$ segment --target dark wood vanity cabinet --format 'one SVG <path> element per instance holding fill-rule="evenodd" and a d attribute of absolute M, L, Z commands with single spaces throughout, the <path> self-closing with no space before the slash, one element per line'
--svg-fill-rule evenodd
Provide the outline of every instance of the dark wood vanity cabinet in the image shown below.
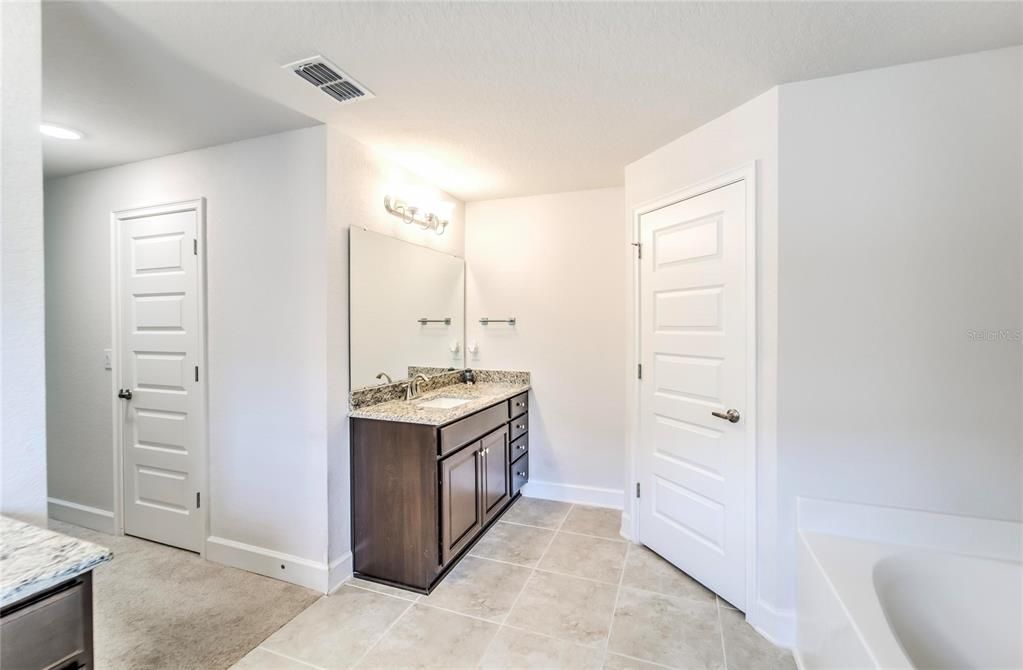
<path fill-rule="evenodd" d="M 93 667 L 92 576 L 90 571 L 0 609 L 0 665 L 6 670 L 61 670 Z"/>
<path fill-rule="evenodd" d="M 527 425 L 527 401 L 524 393 L 442 426 L 435 426 L 361 418 L 352 418 L 352 511 L 354 572 L 361 577 L 428 593 L 482 533 L 508 506 L 526 481 L 517 473 L 528 472 L 527 449 L 521 449 L 529 437 L 520 430 L 513 441 L 517 425 Z"/>

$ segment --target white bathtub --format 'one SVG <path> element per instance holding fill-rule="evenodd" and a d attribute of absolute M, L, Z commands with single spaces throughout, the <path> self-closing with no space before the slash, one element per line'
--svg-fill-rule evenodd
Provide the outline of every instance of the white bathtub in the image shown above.
<path fill-rule="evenodd" d="M 803 531 L 800 536 L 797 662 L 807 670 L 822 668 L 915 668 L 919 670 L 964 669 L 992 670 L 1023 668 L 1023 564 L 1015 561 L 957 554 L 890 543 Z"/>

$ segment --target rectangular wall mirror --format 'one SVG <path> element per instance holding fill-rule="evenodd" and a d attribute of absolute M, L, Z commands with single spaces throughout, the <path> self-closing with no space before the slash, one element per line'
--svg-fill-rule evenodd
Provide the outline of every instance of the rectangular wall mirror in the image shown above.
<path fill-rule="evenodd" d="M 397 381 L 409 378 L 409 368 L 464 368 L 465 263 L 462 258 L 353 226 L 350 230 L 350 388 L 354 390 L 387 383 L 387 378 Z"/>

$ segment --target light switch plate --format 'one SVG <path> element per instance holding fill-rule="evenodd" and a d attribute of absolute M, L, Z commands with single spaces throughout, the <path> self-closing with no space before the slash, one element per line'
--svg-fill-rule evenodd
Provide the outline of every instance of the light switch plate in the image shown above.
<path fill-rule="evenodd" d="M 112 369 L 112 349 L 104 349 L 103 361 L 104 369 L 108 370 Z"/>

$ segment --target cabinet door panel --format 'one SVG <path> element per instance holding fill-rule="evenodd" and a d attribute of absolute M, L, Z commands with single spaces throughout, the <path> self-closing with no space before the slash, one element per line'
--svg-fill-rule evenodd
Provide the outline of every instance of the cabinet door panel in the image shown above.
<path fill-rule="evenodd" d="M 483 474 L 481 464 L 480 443 L 476 442 L 465 447 L 461 450 L 441 461 L 441 490 L 442 512 L 441 518 L 442 560 L 445 564 L 467 544 L 473 540 L 483 524 L 482 513 L 480 502 L 483 491 Z"/>
<path fill-rule="evenodd" d="M 483 438 L 482 445 L 484 452 L 484 466 L 485 470 L 484 487 L 485 494 L 484 499 L 485 521 L 487 521 L 500 511 L 509 497 L 509 485 L 507 464 L 509 459 L 509 448 L 508 431 L 505 426 Z"/>

